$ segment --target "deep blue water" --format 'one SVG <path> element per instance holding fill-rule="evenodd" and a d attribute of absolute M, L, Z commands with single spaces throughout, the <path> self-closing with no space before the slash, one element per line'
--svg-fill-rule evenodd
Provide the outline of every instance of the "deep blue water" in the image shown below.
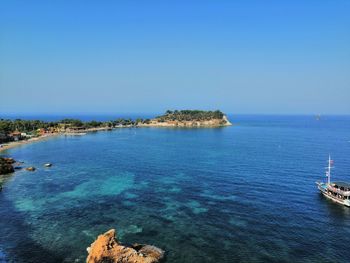
<path fill-rule="evenodd" d="M 134 128 L 95 133 L 79 137 L 59 137 L 42 142 L 29 144 L 3 153 L 38 168 L 35 172 L 18 171 L 6 181 L 0 196 L 0 261 L 13 262 L 85 262 L 87 248 L 100 233 L 116 227 L 120 241 L 127 243 L 135 242 L 153 244 L 166 250 L 168 263 L 218 262 L 350 262 L 350 209 L 326 200 L 317 191 L 315 181 L 325 180 L 324 169 L 329 152 L 335 161 L 334 180 L 350 181 L 350 116 L 324 116 L 319 122 L 312 116 L 232 116 L 230 120 L 236 124 L 230 127 L 211 129 Z M 55 165 L 49 169 L 41 167 L 45 162 L 51 162 Z"/>

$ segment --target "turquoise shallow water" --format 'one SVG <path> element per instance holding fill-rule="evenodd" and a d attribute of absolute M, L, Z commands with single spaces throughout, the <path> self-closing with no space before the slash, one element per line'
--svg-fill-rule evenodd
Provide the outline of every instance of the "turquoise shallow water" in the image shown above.
<path fill-rule="evenodd" d="M 216 129 L 173 129 L 135 128 L 95 133 L 79 137 L 59 137 L 43 142 L 30 144 L 3 153 L 38 168 L 36 172 L 19 171 L 7 180 L 0 195 L 0 262 L 85 262 L 87 248 L 97 235 L 111 228 L 116 228 L 121 241 L 153 244 L 167 250 L 167 262 L 176 263 L 203 262 L 350 262 L 350 209 L 333 203 L 323 198 L 317 191 L 315 180 L 325 180 L 324 169 L 329 152 L 335 160 L 334 179 L 350 181 L 350 117 L 324 117 L 318 122 L 311 116 L 234 116 L 230 119 L 238 125 Z M 41 167 L 45 162 L 51 162 L 55 165 L 50 168 Z"/>

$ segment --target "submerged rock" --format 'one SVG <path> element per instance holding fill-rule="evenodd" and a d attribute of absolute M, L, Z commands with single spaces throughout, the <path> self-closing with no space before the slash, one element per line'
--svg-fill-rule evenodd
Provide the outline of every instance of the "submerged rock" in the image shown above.
<path fill-rule="evenodd" d="M 35 171 L 37 169 L 34 167 L 27 167 L 26 170 L 29 171 Z"/>
<path fill-rule="evenodd" d="M 12 164 L 15 162 L 14 159 L 10 158 L 6 158 L 0 157 L 0 175 L 5 174 L 12 173 L 14 172 L 14 168 Z"/>
<path fill-rule="evenodd" d="M 87 250 L 89 254 L 86 261 L 88 263 L 151 263 L 155 263 L 160 261 L 164 256 L 164 251 L 154 246 L 148 245 L 139 244 L 135 244 L 130 246 L 125 246 L 119 243 L 116 237 L 116 232 L 113 228 L 107 232 L 99 236 L 91 245 Z"/>

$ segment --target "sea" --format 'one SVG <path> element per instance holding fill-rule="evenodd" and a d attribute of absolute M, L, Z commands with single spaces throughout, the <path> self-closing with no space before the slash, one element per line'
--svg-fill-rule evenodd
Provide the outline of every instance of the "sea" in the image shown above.
<path fill-rule="evenodd" d="M 87 255 L 87 249 L 97 236 L 113 228 L 117 230 L 118 241 L 125 244 L 142 243 L 154 245 L 165 250 L 167 263 L 300 262 L 320 263 L 325 262 L 350 262 L 350 209 L 324 198 L 317 190 L 315 181 L 326 181 L 325 170 L 329 154 L 334 161 L 332 180 L 350 182 L 350 116 L 321 116 L 318 120 L 315 116 L 251 115 L 228 115 L 233 126 L 217 128 L 121 128 L 110 131 L 91 133 L 84 136 L 60 136 L 43 141 L 24 145 L 2 152 L 0 156 L 9 156 L 23 162 L 22 167 L 33 166 L 38 169 L 34 172 L 19 170 L 4 180 L 0 198 L 0 262 L 38 263 L 85 262 Z M 42 165 L 49 162 L 54 165 L 47 169 Z"/>

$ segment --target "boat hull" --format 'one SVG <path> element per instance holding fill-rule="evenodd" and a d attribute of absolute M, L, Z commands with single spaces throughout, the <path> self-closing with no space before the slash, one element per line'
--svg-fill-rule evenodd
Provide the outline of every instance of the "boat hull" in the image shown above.
<path fill-rule="evenodd" d="M 335 197 L 331 194 L 328 193 L 326 189 L 326 185 L 321 183 L 317 183 L 318 187 L 318 188 L 323 195 L 327 198 L 333 201 L 348 207 L 350 207 L 350 203 L 349 200 L 343 200 Z"/>

